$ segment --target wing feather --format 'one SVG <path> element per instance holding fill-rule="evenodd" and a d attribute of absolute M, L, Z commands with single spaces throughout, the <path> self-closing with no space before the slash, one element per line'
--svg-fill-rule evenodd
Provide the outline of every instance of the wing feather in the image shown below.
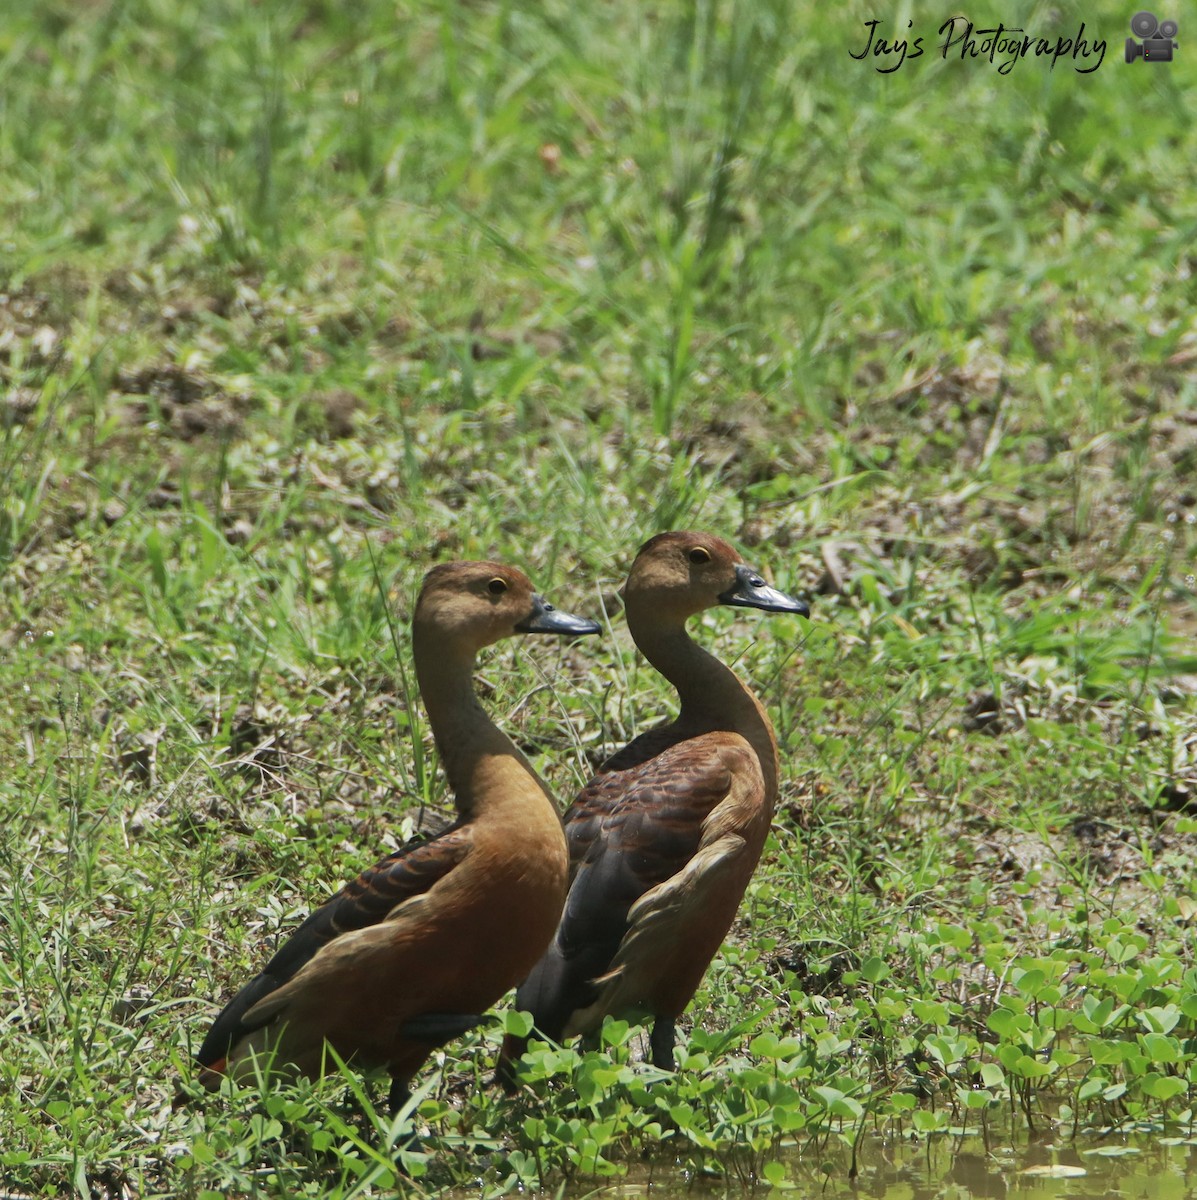
<path fill-rule="evenodd" d="M 707 818 L 730 794 L 740 751 L 711 739 L 693 738 L 644 757 L 638 752 L 653 748 L 631 744 L 588 784 L 566 816 L 574 875 L 554 944 L 516 994 L 519 1006 L 532 1012 L 540 1031 L 559 1041 L 572 1013 L 593 1004 L 600 991 L 598 982 L 611 968 L 632 922 L 630 915 L 641 898 L 683 871 L 706 842 Z"/>
<path fill-rule="evenodd" d="M 471 843 L 470 827 L 457 823 L 435 837 L 414 839 L 368 868 L 310 915 L 268 962 L 262 973 L 241 989 L 218 1015 L 196 1056 L 199 1064 L 219 1071 L 232 1050 L 245 1037 L 277 1016 L 276 1008 L 264 1001 L 292 978 L 327 944 L 346 933 L 376 925 L 392 917 L 404 904 L 426 894 L 467 856 Z"/>

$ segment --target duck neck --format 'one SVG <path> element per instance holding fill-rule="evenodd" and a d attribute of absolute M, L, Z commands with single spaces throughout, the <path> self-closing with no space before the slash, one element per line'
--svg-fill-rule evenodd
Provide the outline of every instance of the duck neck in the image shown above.
<path fill-rule="evenodd" d="M 771 798 L 776 798 L 779 767 L 776 741 L 772 725 L 763 707 L 732 669 L 701 647 L 687 633 L 683 622 L 637 612 L 629 605 L 628 624 L 634 640 L 646 658 L 677 690 L 681 708 L 675 726 L 689 737 L 702 732 L 725 731 L 741 734 L 756 751 L 766 783 L 766 793 Z"/>
<path fill-rule="evenodd" d="M 475 654 L 432 632 L 416 629 L 413 639 L 413 653 L 416 675 L 437 749 L 461 817 L 474 819 L 527 803 L 529 793 L 544 795 L 544 788 L 517 747 L 494 723 L 477 698 L 473 682 Z"/>

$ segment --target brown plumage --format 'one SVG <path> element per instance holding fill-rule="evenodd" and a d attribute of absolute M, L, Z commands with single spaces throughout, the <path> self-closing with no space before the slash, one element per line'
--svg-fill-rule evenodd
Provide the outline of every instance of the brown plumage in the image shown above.
<path fill-rule="evenodd" d="M 456 800 L 459 820 L 438 836 L 414 841 L 370 867 L 307 918 L 259 975 L 238 993 L 217 1018 L 197 1055 L 201 1082 L 212 1089 L 225 1073 L 252 1078 L 254 1053 L 304 1075 L 318 1075 L 326 1061 L 326 1042 L 355 1066 L 385 1068 L 393 1079 L 392 1104 L 402 1103 L 409 1081 L 434 1048 L 479 1022 L 482 1013 L 527 974 L 553 936 L 565 894 L 568 858 L 560 819 L 552 797 L 520 751 L 492 722 L 475 697 L 472 679 L 475 656 L 483 647 L 515 633 L 598 633 L 598 624 L 557 611 L 535 594 L 526 575 L 494 562 L 455 562 L 434 567 L 426 576 L 413 618 L 412 643 L 416 673 L 438 750 Z"/>
<path fill-rule="evenodd" d="M 553 944 L 517 992 L 517 1006 L 531 1012 L 540 1033 L 556 1041 L 597 1030 L 606 1015 L 653 1023 L 651 1046 L 654 1064 L 672 1070 L 676 1020 L 690 1000 L 731 924 L 762 849 L 776 803 L 779 765 L 775 734 L 762 706 L 732 670 L 699 647 L 685 631 L 688 618 L 719 603 L 808 616 L 807 605 L 767 586 L 726 541 L 704 533 L 672 532 L 655 536 L 640 549 L 624 590 L 627 624 L 640 651 L 677 689 L 681 707 L 677 719 L 639 736 L 605 763 L 565 815 L 572 882 Z M 507 1038 L 499 1073 L 508 1082 L 527 1040 Z"/>

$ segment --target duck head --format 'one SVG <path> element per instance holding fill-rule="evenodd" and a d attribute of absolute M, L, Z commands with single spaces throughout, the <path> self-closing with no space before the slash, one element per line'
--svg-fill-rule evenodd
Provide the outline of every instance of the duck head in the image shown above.
<path fill-rule="evenodd" d="M 514 634 L 541 633 L 576 635 L 598 633 L 601 628 L 598 623 L 560 610 L 537 594 L 527 576 L 515 568 L 492 561 L 457 561 L 436 565 L 425 576 L 413 617 L 413 627 L 456 639 L 475 651 Z"/>
<path fill-rule="evenodd" d="M 707 533 L 691 531 L 672 531 L 656 535 L 642 546 L 632 566 L 623 594 L 627 605 L 650 605 L 658 611 L 667 608 L 683 619 L 717 605 L 754 608 L 770 612 L 791 613 L 809 617 L 809 607 L 805 602 L 770 586 L 759 572 L 744 562 L 736 549 L 723 539 Z"/>

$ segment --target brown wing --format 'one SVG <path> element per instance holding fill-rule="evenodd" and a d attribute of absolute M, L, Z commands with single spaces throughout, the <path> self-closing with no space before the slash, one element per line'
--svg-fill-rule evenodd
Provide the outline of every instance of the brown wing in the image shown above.
<path fill-rule="evenodd" d="M 627 796 L 634 771 L 662 754 L 681 740 L 671 724 L 644 732 L 606 761 L 598 772 L 581 791 L 563 817 L 570 854 L 570 875 L 572 879 L 601 832 L 605 820 Z"/>
<path fill-rule="evenodd" d="M 599 993 L 594 981 L 607 972 L 629 928 L 628 912 L 642 895 L 679 873 L 694 856 L 702 843 L 706 818 L 730 793 L 734 775 L 722 747 L 712 739 L 696 738 L 672 746 L 647 761 L 599 776 L 585 789 L 568 815 L 571 852 L 577 852 L 574 876 L 554 943 L 517 994 L 518 1006 L 531 1011 L 541 1032 L 559 1041 L 571 1014 L 590 1005 Z M 576 836 L 572 824 L 582 827 Z"/>
<path fill-rule="evenodd" d="M 455 825 L 436 837 L 413 840 L 367 869 L 311 914 L 266 965 L 262 973 L 239 991 L 217 1017 L 196 1056 L 201 1065 L 219 1071 L 235 1044 L 265 1022 L 245 1019 L 252 1008 L 298 973 L 325 945 L 343 933 L 381 923 L 399 904 L 428 891 L 463 860 L 470 849 L 471 833 L 467 826 Z"/>

